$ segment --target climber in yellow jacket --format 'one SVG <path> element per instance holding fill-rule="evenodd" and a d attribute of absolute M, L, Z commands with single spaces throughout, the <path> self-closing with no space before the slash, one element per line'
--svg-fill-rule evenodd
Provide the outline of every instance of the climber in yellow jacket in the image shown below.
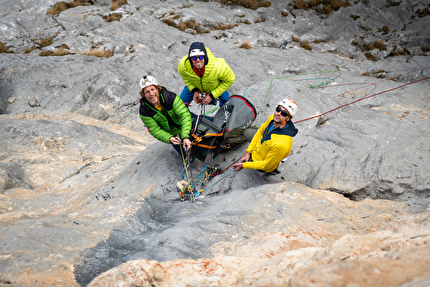
<path fill-rule="evenodd" d="M 191 44 L 188 55 L 184 56 L 180 61 L 178 65 L 178 71 L 186 85 L 181 93 L 180 97 L 187 106 L 193 100 L 198 103 L 205 105 L 210 104 L 210 103 L 215 105 L 218 98 L 220 107 L 223 103 L 228 100 L 229 96 L 227 89 L 232 85 L 235 80 L 235 75 L 224 59 L 215 57 L 209 49 L 201 42 L 195 42 Z"/>
<path fill-rule="evenodd" d="M 281 160 L 287 157 L 291 150 L 293 141 L 292 137 L 296 135 L 298 131 L 295 127 L 291 119 L 297 113 L 297 105 L 293 100 L 286 98 L 280 102 L 276 108 L 275 113 L 270 116 L 266 122 L 262 124 L 258 130 L 254 135 L 251 142 L 246 150 L 246 154 L 241 158 L 239 163 L 234 164 L 235 170 L 239 172 L 242 168 L 249 169 L 254 169 L 269 173 L 275 171 Z"/>

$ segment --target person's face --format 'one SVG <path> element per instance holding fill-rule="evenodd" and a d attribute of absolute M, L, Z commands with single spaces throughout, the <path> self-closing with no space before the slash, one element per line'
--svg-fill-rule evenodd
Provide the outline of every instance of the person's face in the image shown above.
<path fill-rule="evenodd" d="M 274 122 L 280 124 L 288 120 L 290 116 L 288 110 L 282 106 L 278 106 L 275 111 L 274 116 Z"/>
<path fill-rule="evenodd" d="M 203 68 L 204 64 L 204 57 L 196 56 L 197 57 L 192 57 L 191 60 L 193 64 L 193 65 L 196 69 L 201 70 Z M 199 59 L 202 58 L 201 60 Z"/>
<path fill-rule="evenodd" d="M 143 90 L 145 98 L 145 99 L 153 105 L 155 105 L 159 103 L 159 93 L 155 86 L 153 85 L 146 87 Z"/>

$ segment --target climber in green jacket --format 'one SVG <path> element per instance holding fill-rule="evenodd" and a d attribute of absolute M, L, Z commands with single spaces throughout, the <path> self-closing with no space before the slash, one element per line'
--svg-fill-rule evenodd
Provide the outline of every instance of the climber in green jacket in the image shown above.
<path fill-rule="evenodd" d="M 139 113 L 140 117 L 144 124 L 148 129 L 150 134 L 157 139 L 165 143 L 171 143 L 175 149 L 181 155 L 181 151 L 179 145 L 183 144 L 184 150 L 188 150 L 191 146 L 190 133 L 192 126 L 192 121 L 190 112 L 178 95 L 159 85 L 153 76 L 143 76 L 139 82 L 140 90 L 139 92 L 141 97 Z"/>
<path fill-rule="evenodd" d="M 205 105 L 210 104 L 208 103 L 216 104 L 216 99 L 219 99 L 219 107 L 230 98 L 227 89 L 235 82 L 235 75 L 224 59 L 215 57 L 209 49 L 201 42 L 193 42 L 190 47 L 188 54 L 181 59 L 178 65 L 178 71 L 183 80 L 186 85 L 181 93 L 180 97 L 187 106 L 192 100 L 198 103 Z"/>

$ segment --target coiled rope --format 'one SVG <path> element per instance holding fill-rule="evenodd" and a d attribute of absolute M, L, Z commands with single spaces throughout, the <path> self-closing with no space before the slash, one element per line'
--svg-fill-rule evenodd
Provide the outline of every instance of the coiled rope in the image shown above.
<path fill-rule="evenodd" d="M 378 95 L 396 90 L 403 87 L 419 82 L 430 79 L 430 77 L 426 77 L 421 79 L 412 82 L 401 85 L 397 87 L 393 88 L 380 92 L 371 95 L 365 96 L 354 101 L 344 104 L 320 114 L 313 116 L 297 121 L 293 122 L 294 124 L 298 123 L 312 119 L 317 118 L 342 108 L 353 104 L 366 99 L 377 96 Z M 346 94 L 346 93 L 371 86 L 375 86 L 373 90 L 376 89 L 376 85 L 382 82 L 394 79 L 395 78 L 419 71 L 427 69 L 430 69 L 430 67 L 429 67 L 418 69 L 408 72 L 395 76 L 379 81 L 375 83 L 367 84 L 351 90 L 342 93 L 336 96 L 337 97 Z M 329 87 L 342 86 L 340 85 L 333 85 L 331 86 L 327 86 Z"/>

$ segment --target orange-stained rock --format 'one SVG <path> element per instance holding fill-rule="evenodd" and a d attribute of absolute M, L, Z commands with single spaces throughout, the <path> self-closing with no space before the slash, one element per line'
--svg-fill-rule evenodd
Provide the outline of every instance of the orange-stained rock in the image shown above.
<path fill-rule="evenodd" d="M 158 263 L 154 261 L 142 260 L 130 261 L 97 276 L 88 286 L 92 287 L 105 286 L 289 286 L 398 286 L 422 278 L 430 276 L 430 212 L 411 216 L 406 216 L 395 219 L 379 230 L 363 235 L 345 235 L 328 247 L 306 247 L 308 239 L 300 235 L 295 238 L 278 233 L 267 237 L 259 243 L 252 245 L 256 248 L 260 246 L 256 252 L 272 249 L 277 251 L 267 253 L 267 258 L 248 257 L 244 255 L 240 257 L 232 256 L 220 256 L 210 259 L 188 260 L 177 260 Z M 303 246 L 294 250 L 287 248 L 279 248 L 279 244 L 282 237 L 292 240 L 303 241 Z"/>

